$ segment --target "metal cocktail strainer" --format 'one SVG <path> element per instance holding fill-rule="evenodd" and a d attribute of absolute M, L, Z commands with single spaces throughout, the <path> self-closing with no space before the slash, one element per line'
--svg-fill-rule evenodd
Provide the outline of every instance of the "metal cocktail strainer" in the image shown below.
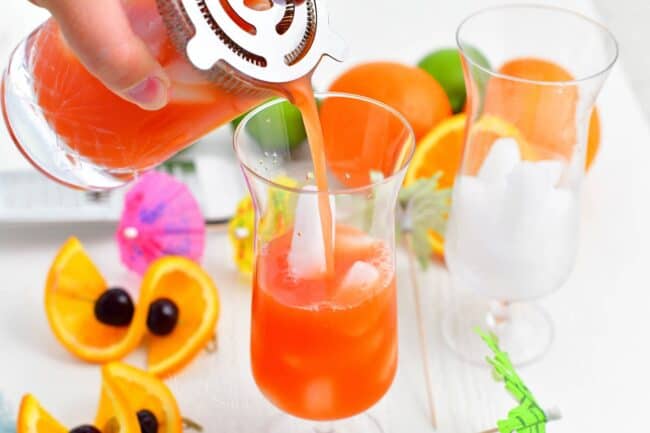
<path fill-rule="evenodd" d="M 178 50 L 184 53 L 191 64 L 198 69 L 207 73 L 211 80 L 232 91 L 252 89 L 251 83 L 281 83 L 293 81 L 310 73 L 325 54 L 340 61 L 344 54 L 345 46 L 341 38 L 332 32 L 328 25 L 328 15 L 324 0 L 157 0 L 158 6 L 169 33 Z"/>

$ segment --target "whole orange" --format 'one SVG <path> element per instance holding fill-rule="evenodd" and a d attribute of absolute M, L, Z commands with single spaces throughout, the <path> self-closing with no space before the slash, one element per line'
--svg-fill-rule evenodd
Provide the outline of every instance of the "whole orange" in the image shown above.
<path fill-rule="evenodd" d="M 572 84 L 556 86 L 507 79 L 499 77 L 492 77 L 487 85 L 485 101 L 485 112 L 503 118 L 516 126 L 531 145 L 540 150 L 570 158 L 576 141 L 576 107 L 578 100 L 578 87 Z M 535 58 L 519 58 L 507 62 L 499 69 L 499 73 L 512 77 L 535 81 L 558 82 L 570 81 L 574 79 L 570 73 L 560 66 L 549 61 Z M 595 110 L 590 123 L 587 166 L 591 163 L 599 143 L 599 124 Z"/>
<path fill-rule="evenodd" d="M 342 185 L 349 187 L 360 187 L 367 186 L 371 183 L 373 171 L 388 177 L 403 166 L 406 151 L 414 146 L 414 140 L 409 128 L 394 112 L 363 100 L 333 97 L 322 100 L 320 111 L 320 120 L 323 134 L 324 146 L 328 167 Z"/>
<path fill-rule="evenodd" d="M 341 183 L 349 187 L 358 187 L 370 184 L 371 172 L 379 172 L 386 176 L 393 174 L 400 164 L 400 156 L 410 146 L 408 129 L 397 116 L 381 107 L 355 100 L 331 98 L 324 100 L 320 109 L 320 116 L 328 165 L 333 173 Z M 396 63 L 380 62 L 359 65 L 342 74 L 330 87 L 331 91 L 348 93 L 365 96 L 382 102 L 400 112 L 413 128 L 416 138 L 423 136 L 441 121 L 451 116 L 451 106 L 445 92 L 433 77 L 421 69 Z"/>
<path fill-rule="evenodd" d="M 356 66 L 343 73 L 330 87 L 331 91 L 357 94 L 378 100 L 398 110 L 410 123 L 417 139 L 422 137 L 441 121 L 452 114 L 450 102 L 443 88 L 431 75 L 419 68 L 392 62 L 372 62 Z"/>

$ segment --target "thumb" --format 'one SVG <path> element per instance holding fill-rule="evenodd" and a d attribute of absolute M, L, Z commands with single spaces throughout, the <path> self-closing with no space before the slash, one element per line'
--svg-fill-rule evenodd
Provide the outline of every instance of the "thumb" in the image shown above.
<path fill-rule="evenodd" d="M 167 104 L 170 81 L 163 69 L 150 52 L 144 42 L 133 32 L 120 0 L 100 0 L 84 1 L 81 8 L 78 0 L 38 0 L 39 4 L 47 8 L 57 21 L 67 42 L 87 69 L 117 95 L 138 105 L 143 109 L 152 110 L 160 109 Z"/>

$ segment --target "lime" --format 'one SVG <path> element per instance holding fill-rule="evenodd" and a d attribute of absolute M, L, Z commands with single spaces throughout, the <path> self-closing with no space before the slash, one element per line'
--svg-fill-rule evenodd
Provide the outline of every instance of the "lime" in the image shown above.
<path fill-rule="evenodd" d="M 302 144 L 306 138 L 306 132 L 303 124 L 301 112 L 293 105 L 287 101 L 283 101 L 269 107 L 255 115 L 246 125 L 246 131 L 259 145 L 264 151 L 280 151 L 293 150 Z M 231 121 L 231 125 L 234 130 L 248 112 Z"/>
<path fill-rule="evenodd" d="M 417 65 L 426 71 L 436 79 L 441 85 L 445 91 L 450 101 L 454 113 L 458 113 L 462 111 L 464 107 L 466 99 L 466 91 L 461 60 L 460 56 L 456 48 L 447 48 L 434 51 L 423 58 Z M 488 61 L 485 57 L 478 49 L 469 47 L 467 50 L 473 61 L 484 67 L 489 69 L 490 65 Z"/>

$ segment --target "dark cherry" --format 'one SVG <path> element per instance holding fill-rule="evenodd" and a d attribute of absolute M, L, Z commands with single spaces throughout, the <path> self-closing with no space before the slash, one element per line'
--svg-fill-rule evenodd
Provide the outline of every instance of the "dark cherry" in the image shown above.
<path fill-rule="evenodd" d="M 128 293 L 123 288 L 114 287 L 107 290 L 96 300 L 94 308 L 94 313 L 97 320 L 104 324 L 112 326 L 122 327 L 130 325 L 134 314 L 134 305 L 132 300 Z"/>
<path fill-rule="evenodd" d="M 102 433 L 99 429 L 94 426 L 90 425 L 81 425 L 69 431 L 69 433 Z"/>
<path fill-rule="evenodd" d="M 158 421 L 155 415 L 151 411 L 144 409 L 137 412 L 137 416 L 140 427 L 141 433 L 158 433 Z"/>
<path fill-rule="evenodd" d="M 165 336 L 171 333 L 174 329 L 178 321 L 179 315 L 179 310 L 176 304 L 171 300 L 167 298 L 161 298 L 154 301 L 149 307 L 147 319 L 147 327 L 152 333 L 158 336 Z"/>

